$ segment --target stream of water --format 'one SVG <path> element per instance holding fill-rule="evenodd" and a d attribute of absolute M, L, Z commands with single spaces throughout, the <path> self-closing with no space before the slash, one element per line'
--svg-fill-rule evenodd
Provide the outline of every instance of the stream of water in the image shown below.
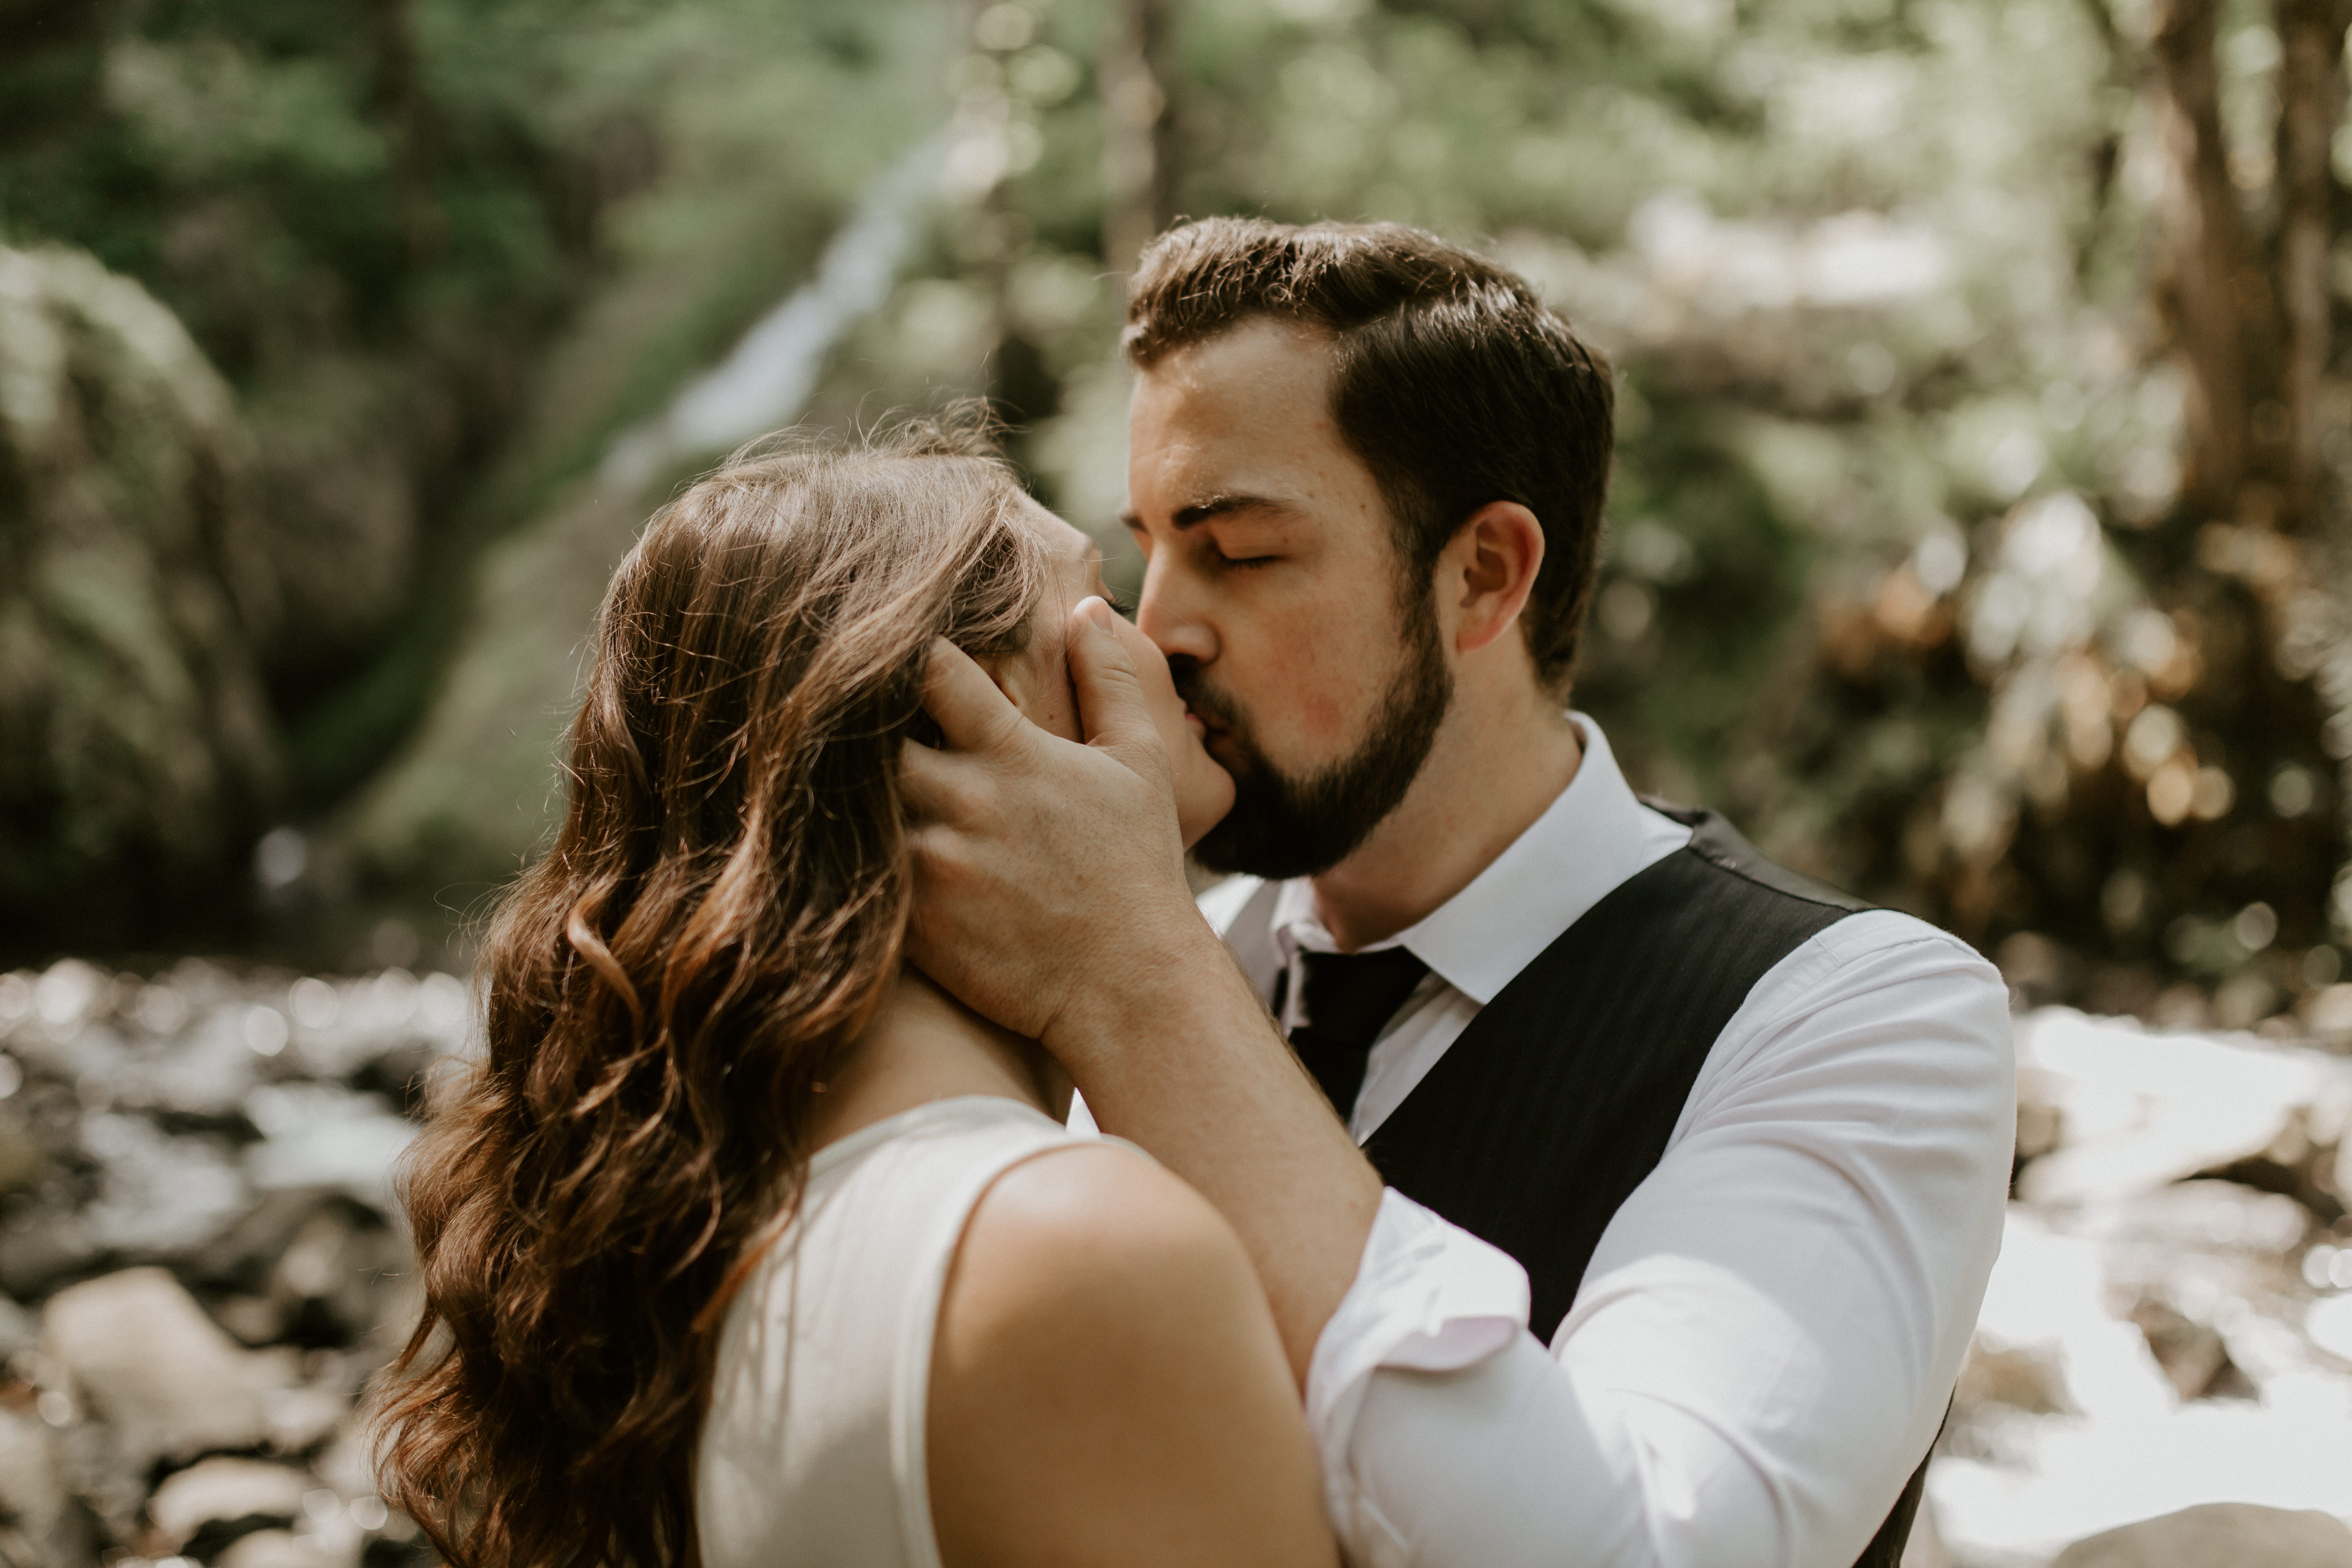
<path fill-rule="evenodd" d="M 943 135 L 926 140 L 877 174 L 868 184 L 853 213 L 824 250 L 814 276 L 750 328 L 725 359 L 685 385 L 660 416 L 626 430 L 611 444 L 600 469 L 606 482 L 632 489 L 648 482 L 667 464 L 682 457 L 723 450 L 794 421 L 814 391 L 828 353 L 852 326 L 885 304 L 920 230 L 920 219 L 937 194 L 948 142 Z"/>

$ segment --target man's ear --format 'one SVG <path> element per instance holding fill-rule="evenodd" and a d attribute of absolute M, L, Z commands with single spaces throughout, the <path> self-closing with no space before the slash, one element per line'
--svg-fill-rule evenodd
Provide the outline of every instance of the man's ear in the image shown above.
<path fill-rule="evenodd" d="M 1466 519 L 1441 553 L 1437 576 L 1440 584 L 1458 584 L 1453 640 L 1458 652 L 1468 655 L 1492 644 L 1515 625 L 1532 590 L 1544 558 L 1545 540 L 1541 524 L 1530 509 L 1514 501 L 1490 502 Z"/>

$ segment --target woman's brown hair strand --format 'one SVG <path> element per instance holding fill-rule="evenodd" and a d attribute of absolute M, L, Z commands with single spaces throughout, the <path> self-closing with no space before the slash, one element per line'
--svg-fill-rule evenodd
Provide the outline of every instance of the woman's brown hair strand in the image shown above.
<path fill-rule="evenodd" d="M 1006 469 L 950 427 L 922 426 L 856 451 L 750 448 L 658 512 L 615 574 L 599 617 L 593 667 L 569 742 L 570 800 L 553 848 L 502 897 L 479 965 L 487 1053 L 440 1098 L 403 1176 L 426 1300 L 378 1413 L 386 1489 L 455 1568 L 693 1568 L 692 1462 L 730 1273 L 806 1166 L 813 1092 L 836 1068 L 886 995 L 899 963 L 910 890 L 896 758 L 917 716 L 926 649 L 941 635 L 977 655 L 1017 651 L 1046 581 L 1042 546 L 1018 518 L 1021 491 Z"/>

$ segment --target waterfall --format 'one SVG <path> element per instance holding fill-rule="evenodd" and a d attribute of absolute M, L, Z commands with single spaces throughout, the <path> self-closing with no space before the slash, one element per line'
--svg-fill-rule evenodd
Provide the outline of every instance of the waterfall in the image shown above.
<path fill-rule="evenodd" d="M 600 467 L 600 478 L 615 487 L 635 490 L 679 458 L 719 451 L 793 422 L 812 395 L 828 353 L 856 322 L 885 304 L 918 234 L 919 218 L 939 184 L 946 139 L 935 136 L 916 147 L 872 179 L 849 219 L 828 243 L 814 277 L 753 325 L 724 360 L 681 388 L 663 414 L 630 428 L 614 440 Z"/>

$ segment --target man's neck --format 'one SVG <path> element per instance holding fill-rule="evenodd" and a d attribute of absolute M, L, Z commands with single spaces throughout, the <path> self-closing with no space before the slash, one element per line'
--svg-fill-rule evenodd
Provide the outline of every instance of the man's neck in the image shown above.
<path fill-rule="evenodd" d="M 1470 884 L 1551 806 L 1580 770 L 1584 748 L 1575 726 L 1560 709 L 1538 697 L 1537 705 L 1513 704 L 1503 710 L 1458 699 L 1434 742 L 1429 758 L 1403 801 L 1344 862 L 1312 879 L 1318 916 L 1342 952 L 1351 952 L 1397 934 L 1423 920 Z"/>

